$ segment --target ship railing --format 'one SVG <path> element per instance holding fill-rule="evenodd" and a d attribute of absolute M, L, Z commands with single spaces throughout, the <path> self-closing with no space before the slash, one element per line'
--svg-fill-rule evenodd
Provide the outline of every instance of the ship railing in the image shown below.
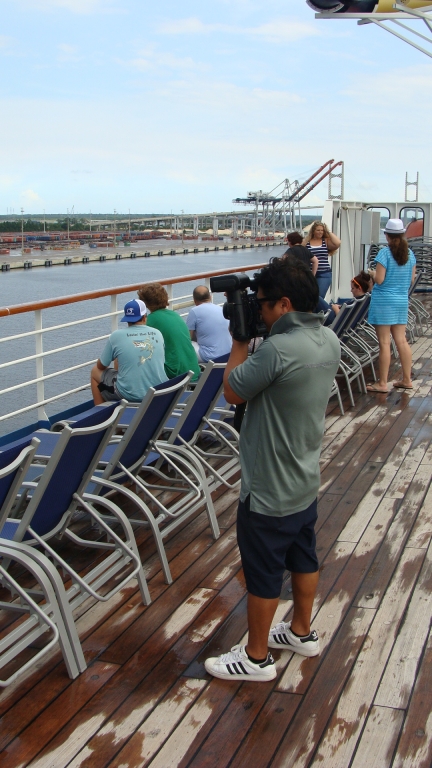
<path fill-rule="evenodd" d="M 38 426 L 50 426 L 50 420 L 47 414 L 47 407 L 55 402 L 69 399 L 69 403 L 82 393 L 90 390 L 89 369 L 96 361 L 93 344 L 98 344 L 97 351 L 101 352 L 106 339 L 118 326 L 118 317 L 124 313 L 117 306 L 118 295 L 136 293 L 143 282 L 117 287 L 0 308 L 0 317 L 4 318 L 19 315 L 33 316 L 30 324 L 31 330 L 1 336 L 0 341 L 0 376 L 4 383 L 6 378 L 10 380 L 0 391 L 1 402 L 6 403 L 0 412 L 0 433 L 9 432 L 18 417 L 18 426 L 22 426 L 22 416 L 35 410 Z M 257 264 L 199 273 L 158 280 L 167 291 L 171 308 L 184 316 L 188 307 L 193 305 L 192 290 L 199 281 L 209 287 L 211 276 L 237 272 L 253 272 L 265 265 Z M 66 312 L 79 302 L 90 302 L 108 297 L 110 304 L 109 311 L 49 325 L 45 320 L 47 310 L 58 307 Z M 12 343 L 14 349 L 29 342 L 31 347 L 25 355 L 8 360 L 3 352 L 5 344 Z M 65 389 L 57 387 L 58 391 L 47 393 L 46 383 L 54 381 L 68 373 L 69 385 L 76 376 L 81 379 Z M 68 342 L 55 346 L 51 349 L 43 348 L 49 346 L 46 335 L 61 332 L 73 336 Z M 80 328 L 100 323 L 106 324 L 101 334 L 93 331 L 76 341 Z M 174 295 L 175 287 L 184 283 L 191 287 L 190 292 L 182 295 Z M 75 350 L 78 354 L 78 360 L 69 365 L 64 365 L 64 355 L 72 356 Z M 34 363 L 34 375 L 29 374 L 29 367 Z M 78 374 L 86 370 L 85 382 Z M 216 295 L 216 301 L 224 300 L 222 295 Z M 48 361 L 54 370 L 46 371 Z M 25 368 L 26 373 L 20 370 L 19 366 Z"/>

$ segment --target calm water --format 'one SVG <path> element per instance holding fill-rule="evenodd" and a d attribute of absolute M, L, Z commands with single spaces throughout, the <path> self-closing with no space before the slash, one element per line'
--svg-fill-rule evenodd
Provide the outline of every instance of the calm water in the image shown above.
<path fill-rule="evenodd" d="M 181 255 L 156 258 L 100 262 L 47 268 L 41 267 L 26 271 L 0 272 L 0 306 L 7 306 L 94 290 L 150 281 L 214 270 L 263 263 L 273 256 L 280 256 L 286 247 L 275 247 Z M 87 363 L 82 369 L 48 379 L 45 383 L 45 396 L 50 397 L 88 382 L 91 362 L 99 356 L 105 342 L 98 338 L 111 332 L 110 319 L 103 319 L 65 329 L 61 329 L 44 334 L 44 351 L 78 343 L 90 338 L 98 340 L 84 347 L 78 347 L 44 358 L 44 376 L 80 363 Z M 110 311 L 110 297 L 43 310 L 43 327 L 50 327 Z M 32 360 L 0 370 L 1 389 L 34 379 L 36 372 L 35 360 Z M 1 395 L 0 416 L 31 404 L 36 398 L 36 385 L 30 385 L 24 389 Z M 34 336 L 0 344 L 0 364 L 35 354 Z M 0 318 L 2 339 L 35 329 L 33 313 Z M 48 405 L 46 409 L 49 417 L 66 408 L 89 399 L 89 391 L 84 391 Z M 22 427 L 36 420 L 35 412 L 31 411 L 0 423 L 0 435 Z M 191 293 L 191 287 L 181 283 L 174 286 L 174 297 Z M 119 309 L 136 294 L 119 295 L 118 300 Z"/>

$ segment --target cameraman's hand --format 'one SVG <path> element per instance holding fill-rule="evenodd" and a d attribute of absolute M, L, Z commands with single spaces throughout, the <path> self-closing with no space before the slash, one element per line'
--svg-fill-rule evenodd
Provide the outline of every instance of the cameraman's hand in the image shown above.
<path fill-rule="evenodd" d="M 250 337 L 249 339 L 240 338 L 236 336 L 235 332 L 232 331 L 230 327 L 228 328 L 229 332 L 233 340 L 234 340 L 239 343 L 245 343 L 249 344 L 251 341 Z"/>
<path fill-rule="evenodd" d="M 247 360 L 248 356 L 248 341 L 238 341 L 234 339 L 231 351 L 224 374 L 224 395 L 227 402 L 236 405 L 246 402 L 237 395 L 231 387 L 228 381 L 229 375 L 233 369 Z"/>

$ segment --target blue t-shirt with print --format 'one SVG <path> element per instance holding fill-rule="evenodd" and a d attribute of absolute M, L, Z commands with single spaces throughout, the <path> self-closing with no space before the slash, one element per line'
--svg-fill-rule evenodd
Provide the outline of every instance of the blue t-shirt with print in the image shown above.
<path fill-rule="evenodd" d="M 100 359 L 102 364 L 108 367 L 113 360 L 118 359 L 118 377 L 116 383 L 116 387 L 120 395 L 129 401 L 138 402 L 142 400 L 150 387 L 162 383 L 167 380 L 164 365 L 165 360 L 163 335 L 157 329 L 149 328 L 145 325 L 140 324 L 127 326 L 112 333 L 107 342 Z"/>

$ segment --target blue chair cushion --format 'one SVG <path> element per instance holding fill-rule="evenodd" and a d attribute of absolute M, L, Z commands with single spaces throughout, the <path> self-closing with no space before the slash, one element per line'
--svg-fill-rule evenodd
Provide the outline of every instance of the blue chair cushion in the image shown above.
<path fill-rule="evenodd" d="M 0 538 L 6 539 L 12 541 L 16 531 L 19 525 L 19 521 L 7 520 L 4 525 L 0 532 Z"/>
<path fill-rule="evenodd" d="M 35 437 L 40 440 L 40 444 L 37 449 L 36 456 L 46 458 L 50 457 L 56 445 L 61 433 L 53 433 L 40 430 L 36 431 L 26 438 L 6 444 L 1 447 L 1 452 L 9 450 L 16 447 L 22 448 L 29 444 L 32 438 Z"/>

